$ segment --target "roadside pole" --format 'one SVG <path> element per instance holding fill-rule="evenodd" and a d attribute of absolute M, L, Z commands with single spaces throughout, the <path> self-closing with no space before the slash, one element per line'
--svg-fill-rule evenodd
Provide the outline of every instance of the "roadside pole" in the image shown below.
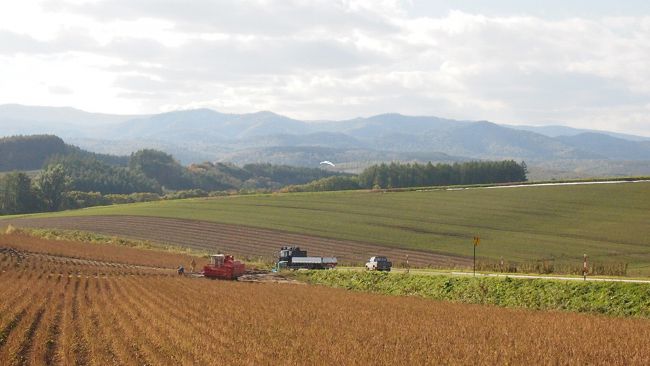
<path fill-rule="evenodd" d="M 406 273 L 409 273 L 410 271 L 409 259 L 409 255 L 407 253 L 406 256 Z"/>
<path fill-rule="evenodd" d="M 473 255 L 473 274 L 474 278 L 476 274 L 476 248 L 480 243 L 480 237 L 478 236 L 474 236 Z"/>
<path fill-rule="evenodd" d="M 587 271 L 588 272 L 587 256 L 588 255 L 584 254 L 583 267 L 583 277 L 586 282 Z"/>

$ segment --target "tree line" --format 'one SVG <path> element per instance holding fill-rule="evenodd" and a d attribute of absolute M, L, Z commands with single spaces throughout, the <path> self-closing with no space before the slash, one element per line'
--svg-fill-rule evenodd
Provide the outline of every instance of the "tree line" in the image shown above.
<path fill-rule="evenodd" d="M 18 214 L 45 211 L 55 211 L 59 209 L 63 201 L 64 193 L 67 191 L 70 184 L 70 180 L 62 166 L 58 165 L 50 168 L 44 171 L 33 180 L 30 176 L 23 172 L 14 172 L 5 174 L 0 177 L 0 214 Z"/>
<path fill-rule="evenodd" d="M 69 188 L 72 190 L 86 192 L 98 192 L 104 194 L 128 194 L 136 192 L 141 192 L 162 193 L 162 189 L 160 184 L 156 180 L 146 176 L 143 172 L 125 167 L 109 165 L 92 157 L 73 155 L 55 155 L 47 160 L 44 166 L 45 170 L 57 166 L 61 166 L 70 180 L 70 184 Z"/>
<path fill-rule="evenodd" d="M 121 157 L 90 153 L 66 144 L 56 136 L 40 135 L 36 136 L 22 136 L 0 139 L 0 151 L 9 155 L 0 155 L 0 172 L 3 167 L 20 165 L 32 168 L 26 161 L 30 159 L 43 160 L 41 173 L 29 175 L 23 172 L 14 172 L 0 175 L 0 214 L 15 214 L 76 208 L 108 204 L 180 198 L 201 197 L 237 192 L 264 191 L 321 191 L 363 189 L 383 189 L 428 186 L 517 182 L 526 180 L 527 169 L 524 162 L 507 161 L 478 161 L 450 164 L 389 163 L 370 166 L 357 176 L 328 171 L 322 169 L 266 164 L 249 164 L 242 167 L 229 163 L 219 163 L 207 162 L 183 166 L 170 155 L 161 151 L 146 149 Z M 24 151 L 34 148 L 30 155 Z"/>
<path fill-rule="evenodd" d="M 159 183 L 164 190 L 179 190 L 200 189 L 206 191 L 235 190 L 252 190 L 261 189 L 276 190 L 288 184 L 302 184 L 325 177 L 342 174 L 337 172 L 331 172 L 318 168 L 296 167 L 263 163 L 259 164 L 248 164 L 241 167 L 231 163 L 214 162 L 206 162 L 185 167 L 175 160 L 172 156 L 161 151 L 146 149 L 132 154 L 129 161 L 129 170 L 139 172 Z"/>
<path fill-rule="evenodd" d="M 436 186 L 484 184 L 516 182 L 527 181 L 527 167 L 525 162 L 518 163 L 512 160 L 504 161 L 477 161 L 449 164 L 434 164 L 430 162 L 425 164 L 413 163 L 401 163 L 393 162 L 389 164 L 384 163 L 368 167 L 357 176 L 337 176 L 325 178 L 302 185 L 292 185 L 284 188 L 283 192 L 303 192 L 366 189 L 382 189 Z"/>
<path fill-rule="evenodd" d="M 230 163 L 216 163 L 208 162 L 193 164 L 188 167 L 182 165 L 169 154 L 157 150 L 145 149 L 131 154 L 127 166 L 113 166 L 93 158 L 76 155 L 55 155 L 46 161 L 44 168 L 61 165 L 71 179 L 71 190 L 86 192 L 98 192 L 102 194 L 128 194 L 142 192 L 162 194 L 170 191 L 199 189 L 207 192 L 214 191 L 234 190 L 277 189 L 288 184 L 300 184 L 337 174 L 320 169 L 263 164 L 250 164 L 240 167 Z"/>
<path fill-rule="evenodd" d="M 518 163 L 512 160 L 503 161 L 477 161 L 449 164 L 433 164 L 429 162 L 425 164 L 414 163 L 410 164 L 395 163 L 375 165 L 365 169 L 358 177 L 360 188 L 398 188 L 428 186 L 463 185 L 518 182 L 527 181 L 527 168 L 525 162 Z"/>
<path fill-rule="evenodd" d="M 52 211 L 118 203 L 137 202 L 167 199 L 214 196 L 236 192 L 265 191 L 276 190 L 288 184 L 301 184 L 341 173 L 329 172 L 321 169 L 281 166 L 266 164 L 249 164 L 242 167 L 227 163 L 215 163 L 207 162 L 184 167 L 170 155 L 157 150 L 145 149 L 131 154 L 125 166 L 112 165 L 93 156 L 76 154 L 50 156 L 45 162 L 42 171 L 38 174 L 30 176 L 24 172 L 12 172 L 0 176 L 0 214 L 18 214 L 45 211 Z"/>

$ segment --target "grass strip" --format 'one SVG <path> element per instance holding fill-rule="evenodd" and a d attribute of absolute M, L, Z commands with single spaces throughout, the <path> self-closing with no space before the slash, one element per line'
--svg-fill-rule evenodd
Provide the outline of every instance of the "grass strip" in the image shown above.
<path fill-rule="evenodd" d="M 554 310 L 602 314 L 612 316 L 650 318 L 650 285 L 644 284 L 605 282 L 585 282 L 533 279 L 494 278 L 414 275 L 373 272 L 331 271 L 300 271 L 290 275 L 312 284 L 317 284 L 357 291 L 405 296 L 417 296 L 430 299 L 475 304 L 480 304 L 541 310 Z"/>
<path fill-rule="evenodd" d="M 5 234 L 20 233 L 39 238 L 51 240 L 73 241 L 94 244 L 106 244 L 124 246 L 139 249 L 161 251 L 177 254 L 182 254 L 199 257 L 208 257 L 210 253 L 203 251 L 199 251 L 189 248 L 156 243 L 144 240 L 127 239 L 115 236 L 77 230 L 42 229 L 24 228 L 17 228 L 10 226 L 5 230 Z"/>

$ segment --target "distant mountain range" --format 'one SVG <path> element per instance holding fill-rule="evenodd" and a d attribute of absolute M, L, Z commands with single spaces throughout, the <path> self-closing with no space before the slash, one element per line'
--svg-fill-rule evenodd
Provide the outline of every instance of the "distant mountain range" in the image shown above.
<path fill-rule="evenodd" d="M 150 115 L 114 115 L 89 113 L 70 108 L 34 107 L 15 105 L 0 105 L 0 136 L 50 133 L 61 137 L 66 141 L 88 150 L 102 153 L 125 154 L 143 148 L 155 148 L 169 152 L 185 163 L 205 161 L 230 161 L 241 164 L 263 162 L 304 166 L 317 166 L 319 161 L 330 160 L 341 166 L 354 170 L 379 161 L 426 161 L 451 162 L 472 159 L 509 159 L 524 160 L 531 166 L 543 166 L 547 175 L 578 175 L 581 161 L 618 167 L 614 174 L 621 174 L 621 166 L 628 164 L 635 167 L 629 174 L 650 174 L 650 138 L 604 131 L 583 130 L 562 126 L 537 127 L 501 125 L 485 121 L 459 121 L 434 117 L 387 114 L 341 121 L 301 121 L 270 112 L 261 112 L 242 114 L 227 114 L 207 109 L 180 111 Z"/>

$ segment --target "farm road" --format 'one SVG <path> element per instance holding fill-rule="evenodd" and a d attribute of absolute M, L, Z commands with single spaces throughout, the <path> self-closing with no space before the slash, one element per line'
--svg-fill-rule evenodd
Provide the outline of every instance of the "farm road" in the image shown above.
<path fill-rule="evenodd" d="M 231 253 L 246 257 L 273 260 L 279 248 L 285 245 L 297 245 L 309 250 L 310 255 L 336 256 L 341 263 L 355 264 L 364 263 L 370 256 L 381 255 L 389 256 L 395 263 L 402 263 L 408 254 L 410 264 L 417 266 L 428 266 L 452 268 L 466 268 L 471 266 L 471 259 L 422 251 L 394 248 L 369 243 L 341 240 L 266 229 L 193 220 L 139 216 L 89 216 L 85 217 L 22 218 L 2 221 L 3 225 L 12 225 L 18 227 L 45 228 L 87 231 L 184 247 L 205 251 Z"/>
<path fill-rule="evenodd" d="M 650 180 L 643 179 L 639 180 L 628 180 L 606 181 L 592 181 L 570 182 L 559 182 L 555 183 L 551 182 L 545 183 L 513 184 L 507 184 L 477 187 L 445 188 L 445 190 L 452 191 L 457 190 L 480 189 L 493 189 L 516 188 L 538 187 L 557 186 L 565 186 L 588 185 L 613 184 L 621 184 L 644 183 L 650 182 Z M 422 189 L 422 191 L 433 190 L 437 190 L 435 189 Z"/>
<path fill-rule="evenodd" d="M 477 273 L 476 276 L 489 277 L 509 277 L 513 278 L 534 279 L 564 280 L 565 281 L 585 281 L 585 279 L 581 277 L 554 276 L 532 275 L 501 274 L 481 274 Z M 604 282 L 615 282 L 638 283 L 645 283 L 650 284 L 650 280 L 634 279 L 612 278 L 591 277 L 587 276 L 586 281 Z M 473 276 L 473 272 L 451 272 L 452 275 L 465 276 Z"/>
<path fill-rule="evenodd" d="M 475 277 L 506 277 L 524 279 L 542 279 L 549 280 L 572 281 L 585 281 L 583 277 L 536 275 L 529 275 L 509 273 L 476 273 Z M 465 272 L 437 270 L 416 269 L 418 268 L 409 270 L 411 274 L 434 276 L 457 276 L 470 277 L 474 276 L 473 272 Z M 650 284 L 650 280 L 642 279 L 611 278 L 601 277 L 593 277 L 587 276 L 586 281 L 598 282 L 614 282 L 637 283 L 641 283 Z M 348 271 L 365 271 L 366 267 L 345 267 L 341 268 L 337 268 L 337 270 Z M 398 268 L 391 271 L 394 273 L 404 273 L 407 271 L 403 268 Z"/>

